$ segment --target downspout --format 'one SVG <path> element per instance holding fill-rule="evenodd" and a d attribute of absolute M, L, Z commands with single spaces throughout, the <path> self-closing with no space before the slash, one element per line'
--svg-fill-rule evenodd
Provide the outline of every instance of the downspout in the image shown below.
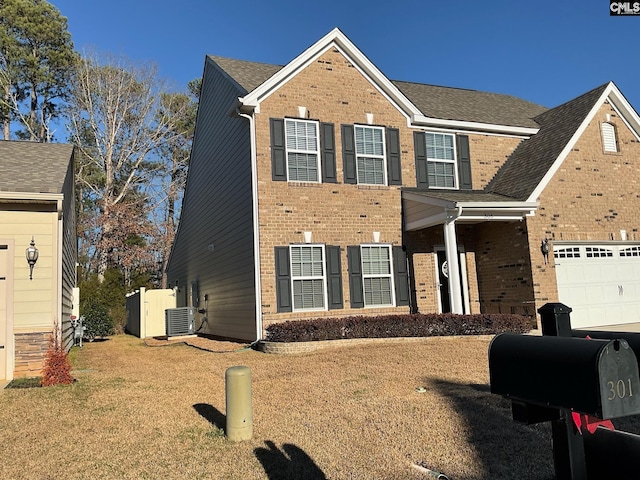
<path fill-rule="evenodd" d="M 57 297 L 56 315 L 58 319 L 59 337 L 65 350 L 66 348 L 66 342 L 62 335 L 64 330 L 65 319 L 62 317 L 63 307 L 62 309 L 63 295 L 63 254 L 64 226 L 63 203 L 62 199 L 57 199 L 57 241 L 56 252 L 52 252 L 57 260 L 56 271 L 56 279 L 55 281 L 57 286 L 56 299 Z"/>
<path fill-rule="evenodd" d="M 261 288 L 260 249 L 258 210 L 258 192 L 257 169 L 256 139 L 255 128 L 255 119 L 253 115 L 241 113 L 238 107 L 236 110 L 237 115 L 248 120 L 250 127 L 251 168 L 252 188 L 253 231 L 254 254 L 255 301 L 256 335 L 256 341 L 262 339 L 262 311 Z"/>

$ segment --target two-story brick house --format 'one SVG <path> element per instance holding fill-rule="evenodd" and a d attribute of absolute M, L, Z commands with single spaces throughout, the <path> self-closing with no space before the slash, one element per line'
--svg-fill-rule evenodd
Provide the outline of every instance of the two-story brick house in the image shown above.
<path fill-rule="evenodd" d="M 491 313 L 498 312 L 535 315 L 537 308 L 550 301 L 561 301 L 572 307 L 575 325 L 591 326 L 634 321 L 640 317 L 640 161 L 640 118 L 613 83 L 607 83 L 552 110 L 512 96 L 390 80 L 336 28 L 283 67 L 210 56 L 206 57 L 197 123 L 180 224 L 168 268 L 169 281 L 178 289 L 178 306 L 196 306 L 201 312 L 200 333 L 249 340 L 261 338 L 270 323 L 313 317 L 418 312 Z"/>

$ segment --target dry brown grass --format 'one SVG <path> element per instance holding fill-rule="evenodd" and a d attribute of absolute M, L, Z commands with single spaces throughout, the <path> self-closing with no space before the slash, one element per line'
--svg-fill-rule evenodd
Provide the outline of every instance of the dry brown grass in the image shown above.
<path fill-rule="evenodd" d="M 509 402 L 488 393 L 487 349 L 489 337 L 434 338 L 412 343 L 396 343 L 325 350 L 306 355 L 278 356 L 247 350 L 218 354 L 181 344 L 152 349 L 135 337 L 120 335 L 106 341 L 87 344 L 74 357 L 76 384 L 69 386 L 6 390 L 0 394 L 0 479 L 417 479 L 426 477 L 410 465 L 421 462 L 448 475 L 451 480 L 493 479 L 549 480 L 553 474 L 549 427 L 545 425 L 526 427 L 512 423 Z M 254 434 L 251 441 L 232 443 L 220 434 L 225 425 L 225 370 L 236 365 L 249 366 L 252 374 Z M 229 344 L 221 343 L 214 350 L 229 350 Z M 416 387 L 425 387 L 426 393 L 417 393 Z"/>

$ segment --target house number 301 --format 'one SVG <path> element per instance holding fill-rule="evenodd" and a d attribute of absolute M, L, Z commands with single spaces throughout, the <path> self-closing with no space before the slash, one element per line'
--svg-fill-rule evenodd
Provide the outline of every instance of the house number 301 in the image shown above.
<path fill-rule="evenodd" d="M 616 382 L 612 381 L 608 381 L 607 383 L 609 390 L 609 395 L 606 399 L 611 401 L 617 398 L 621 399 L 627 397 L 633 397 L 632 383 L 630 377 L 626 382 L 621 379 Z"/>

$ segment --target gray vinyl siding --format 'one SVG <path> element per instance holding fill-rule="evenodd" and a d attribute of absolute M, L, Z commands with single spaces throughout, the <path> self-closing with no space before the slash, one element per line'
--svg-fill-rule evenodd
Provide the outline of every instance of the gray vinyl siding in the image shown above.
<path fill-rule="evenodd" d="M 244 95 L 207 57 L 189 170 L 178 230 L 168 265 L 169 286 L 190 289 L 193 282 L 197 282 L 199 294 L 199 308 L 205 308 L 205 294 L 208 298 L 206 314 L 198 314 L 197 328 L 204 316 L 208 319 L 198 333 L 245 340 L 256 340 L 256 330 L 252 190 L 251 185 L 251 153 L 249 121 L 231 114 L 239 96 Z M 177 297 L 178 306 L 191 305 L 191 294 L 180 291 Z"/>
<path fill-rule="evenodd" d="M 77 242 L 76 225 L 76 214 L 74 188 L 74 156 L 72 152 L 72 157 L 67 172 L 63 186 L 63 206 L 62 259 L 62 314 L 63 320 L 61 324 L 63 335 L 63 341 L 67 349 L 71 347 L 73 340 L 73 332 L 70 320 L 73 303 L 73 289 L 76 285 Z"/>

